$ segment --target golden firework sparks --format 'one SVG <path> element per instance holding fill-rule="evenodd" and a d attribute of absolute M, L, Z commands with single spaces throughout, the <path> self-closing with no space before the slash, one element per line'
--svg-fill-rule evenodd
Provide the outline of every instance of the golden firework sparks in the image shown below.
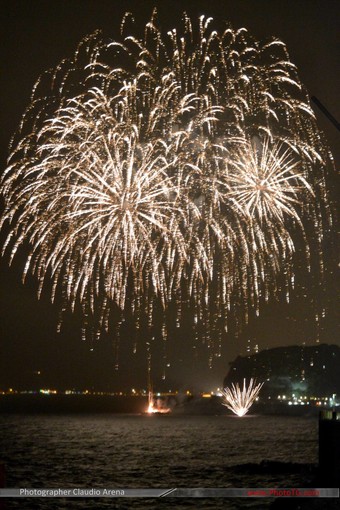
<path fill-rule="evenodd" d="M 197 28 L 185 14 L 183 27 L 164 34 L 158 28 L 155 14 L 146 26 L 143 40 L 127 32 L 128 15 L 123 19 L 121 36 L 108 43 L 97 33 L 81 42 L 72 60 L 64 62 L 48 76 L 51 84 L 46 94 L 45 80 L 39 80 L 34 89 L 32 100 L 13 143 L 7 169 L 1 181 L 1 191 L 5 207 L 0 223 L 11 227 L 3 250 L 10 250 L 11 260 L 20 246 L 28 242 L 31 247 L 23 273 L 36 275 L 42 288 L 46 280 L 53 279 L 52 300 L 59 288 L 72 309 L 80 302 L 86 322 L 90 314 L 96 319 L 95 330 L 108 329 L 112 309 L 133 312 L 138 325 L 141 315 L 146 315 L 149 326 L 153 324 L 155 309 L 160 306 L 166 311 L 171 301 L 177 306 L 176 323 L 180 325 L 182 305 L 191 306 L 194 328 L 200 321 L 204 327 L 208 348 L 218 356 L 221 350 L 221 319 L 226 322 L 230 316 L 242 327 L 253 307 L 258 313 L 261 300 L 284 294 L 288 300 L 294 278 L 295 234 L 303 239 L 304 249 L 299 249 L 300 263 L 310 265 L 310 242 L 314 243 L 318 264 L 322 268 L 322 232 L 330 219 L 324 175 L 325 167 L 331 163 L 321 140 L 309 102 L 283 43 L 277 39 L 264 45 L 250 37 L 245 29 L 235 30 L 229 27 L 221 33 L 211 29 L 212 20 L 201 16 Z"/>

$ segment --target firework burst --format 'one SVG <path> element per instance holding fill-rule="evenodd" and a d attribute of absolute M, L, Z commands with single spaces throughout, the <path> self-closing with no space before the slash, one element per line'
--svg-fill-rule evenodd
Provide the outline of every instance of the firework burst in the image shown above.
<path fill-rule="evenodd" d="M 269 140 L 265 139 L 264 143 L 258 147 L 255 142 L 251 144 L 247 143 L 239 152 L 238 156 L 230 161 L 230 171 L 228 177 L 230 188 L 229 196 L 237 207 L 250 218 L 257 217 L 260 221 L 267 222 L 272 219 L 276 222 L 284 223 L 285 216 L 292 216 L 299 222 L 299 216 L 295 208 L 299 203 L 299 191 L 309 193 L 312 199 L 313 193 L 308 183 L 302 174 L 297 171 L 298 163 L 293 157 L 289 150 L 285 150 L 279 145 L 271 148 Z"/>
<path fill-rule="evenodd" d="M 317 265 L 322 266 L 321 232 L 330 219 L 323 170 L 329 162 L 306 95 L 283 43 L 275 39 L 263 45 L 249 37 L 245 29 L 235 30 L 229 27 L 220 33 L 210 28 L 211 20 L 201 17 L 196 28 L 187 15 L 183 16 L 183 30 L 175 29 L 164 35 L 157 26 L 154 13 L 141 40 L 127 32 L 129 14 L 122 21 L 121 36 L 115 41 L 104 41 L 98 32 L 81 42 L 72 60 L 66 61 L 36 84 L 30 105 L 12 145 L 8 166 L 0 184 L 5 207 L 0 226 L 9 225 L 10 229 L 4 248 L 10 250 L 11 260 L 22 243 L 28 242 L 31 248 L 24 271 L 37 276 L 41 290 L 46 280 L 53 280 L 52 300 L 59 288 L 71 307 L 81 303 L 85 324 L 90 314 L 95 318 L 95 332 L 109 328 L 110 316 L 119 323 L 117 309 L 134 314 L 137 328 L 142 315 L 146 315 L 149 327 L 153 326 L 155 308 L 160 306 L 165 313 L 171 301 L 177 307 L 176 320 L 180 324 L 182 305 L 192 309 L 193 327 L 202 324 L 212 357 L 221 353 L 221 320 L 232 318 L 239 328 L 246 322 L 250 308 L 259 312 L 261 300 L 280 295 L 289 296 L 294 274 L 293 254 L 295 233 L 305 242 L 299 256 L 310 266 L 309 244 L 316 243 Z M 161 335 L 167 336 L 165 324 Z M 50 89 L 46 95 L 46 78 Z"/>
<path fill-rule="evenodd" d="M 256 379 L 251 378 L 248 386 L 245 378 L 243 381 L 243 386 L 242 390 L 237 382 L 236 384 L 232 383 L 231 388 L 227 388 L 221 391 L 226 401 L 222 404 L 234 412 L 237 416 L 241 417 L 245 415 L 249 410 L 252 405 L 256 399 L 264 383 L 256 384 Z"/>

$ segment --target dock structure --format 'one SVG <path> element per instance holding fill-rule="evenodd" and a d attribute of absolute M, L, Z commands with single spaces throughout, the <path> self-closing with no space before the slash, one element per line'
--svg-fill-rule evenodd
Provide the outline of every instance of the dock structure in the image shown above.
<path fill-rule="evenodd" d="M 3 488 L 5 488 L 6 484 L 6 470 L 5 465 L 4 463 L 0 461 L 0 489 Z M 0 510 L 6 510 L 5 498 L 0 498 Z"/>
<path fill-rule="evenodd" d="M 0 488 L 5 488 L 6 484 L 6 471 L 4 462 L 0 461 Z"/>
<path fill-rule="evenodd" d="M 320 412 L 319 419 L 319 475 L 321 481 L 327 484 L 327 487 L 340 487 L 340 412 L 329 410 L 324 410 Z"/>

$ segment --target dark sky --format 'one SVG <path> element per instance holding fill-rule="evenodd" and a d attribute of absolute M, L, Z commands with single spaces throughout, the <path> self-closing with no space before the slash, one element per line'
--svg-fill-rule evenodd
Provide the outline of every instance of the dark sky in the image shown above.
<path fill-rule="evenodd" d="M 268 0 L 152 1 L 81 0 L 27 1 L 10 0 L 2 2 L 1 17 L 1 64 L 0 93 L 1 129 L 0 133 L 1 169 L 5 168 L 8 144 L 28 103 L 33 84 L 43 71 L 57 65 L 63 58 L 72 56 L 78 42 L 86 35 L 99 28 L 108 36 L 114 38 L 123 14 L 128 10 L 143 24 L 149 19 L 153 7 L 157 5 L 161 26 L 172 29 L 185 9 L 193 18 L 205 14 L 219 21 L 230 21 L 235 28 L 243 26 L 260 41 L 275 36 L 286 42 L 292 62 L 298 66 L 300 79 L 311 95 L 317 96 L 333 115 L 340 121 L 339 91 L 340 87 L 340 31 L 340 4 L 338 0 Z M 116 372 L 109 338 L 105 338 L 94 352 L 80 340 L 78 316 L 68 316 L 63 333 L 56 335 L 57 309 L 49 303 L 47 295 L 38 303 L 33 280 L 24 286 L 20 282 L 20 270 L 23 262 L 19 258 L 9 270 L 6 259 L 0 261 L 0 335 L 0 387 L 14 386 L 45 385 L 79 387 L 90 386 L 100 388 L 141 386 L 145 380 L 144 352 L 132 360 L 127 344 L 122 350 L 120 369 Z M 220 385 L 228 369 L 228 363 L 237 353 L 246 353 L 246 346 L 264 348 L 292 343 L 312 343 L 316 340 L 306 321 L 299 324 L 298 317 L 301 311 L 297 302 L 295 310 L 284 305 L 270 304 L 257 321 L 252 321 L 240 339 L 227 337 L 220 365 L 209 371 L 193 363 L 186 354 L 185 338 L 179 339 L 172 349 L 175 368 L 166 383 L 171 387 Z M 315 110 L 321 128 L 325 133 L 338 167 L 340 162 L 339 133 L 323 114 Z M 331 317 L 326 325 L 322 341 L 337 342 L 335 319 Z M 329 291 L 333 297 L 334 287 Z"/>

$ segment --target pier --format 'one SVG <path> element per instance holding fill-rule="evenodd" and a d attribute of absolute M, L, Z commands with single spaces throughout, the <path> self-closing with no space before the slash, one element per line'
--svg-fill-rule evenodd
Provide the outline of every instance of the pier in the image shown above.
<path fill-rule="evenodd" d="M 320 481 L 326 484 L 327 487 L 339 487 L 340 481 L 340 412 L 329 410 L 324 410 L 320 412 L 319 419 L 319 471 Z"/>

